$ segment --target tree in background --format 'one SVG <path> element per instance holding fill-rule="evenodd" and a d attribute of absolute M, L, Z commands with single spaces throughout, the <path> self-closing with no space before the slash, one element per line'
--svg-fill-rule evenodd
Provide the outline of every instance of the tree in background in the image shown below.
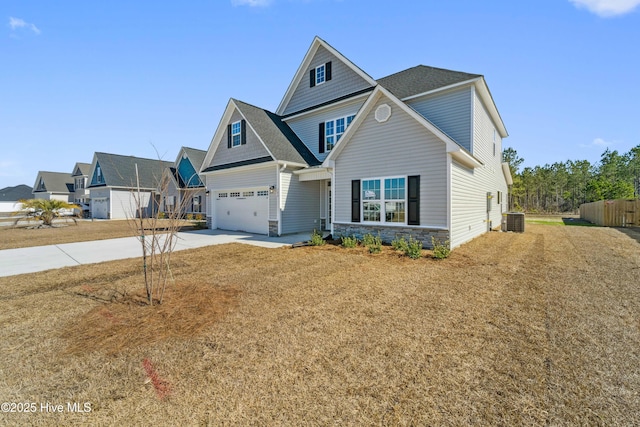
<path fill-rule="evenodd" d="M 526 167 L 520 172 L 519 168 L 525 159 L 519 157 L 515 149 L 508 147 L 503 152 L 503 161 L 509 164 L 514 183 L 511 189 L 511 205 L 514 209 L 532 212 L 575 212 L 582 203 L 608 199 L 626 199 L 640 196 L 640 145 L 633 148 L 627 153 L 622 154 L 606 149 L 597 165 L 593 165 L 586 160 L 559 162 L 542 166 Z"/>

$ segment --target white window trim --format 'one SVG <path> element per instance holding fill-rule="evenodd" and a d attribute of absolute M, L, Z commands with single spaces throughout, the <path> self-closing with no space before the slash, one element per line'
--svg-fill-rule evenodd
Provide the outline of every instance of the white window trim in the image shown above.
<path fill-rule="evenodd" d="M 231 127 L 231 144 L 232 148 L 237 147 L 242 145 L 242 126 L 241 121 L 235 121 L 237 122 L 232 122 Z M 236 133 L 234 133 L 234 126 L 237 124 L 239 131 Z M 238 136 L 238 142 L 236 145 L 234 137 Z"/>
<path fill-rule="evenodd" d="M 326 82 L 326 63 L 324 63 L 320 65 L 316 67 L 315 68 L 315 86 L 321 85 L 322 84 Z M 319 82 L 318 81 L 318 76 L 320 68 L 324 69 L 323 70 L 323 80 Z"/>
<path fill-rule="evenodd" d="M 364 178 L 360 180 L 360 212 L 361 224 L 368 225 L 402 226 L 407 225 L 408 215 L 408 176 L 396 176 L 376 177 Z M 384 181 L 387 179 L 398 179 L 402 177 L 405 181 L 405 195 L 404 199 L 392 199 L 388 200 L 397 202 L 404 200 L 405 208 L 404 222 L 386 222 L 385 202 L 386 204 Z M 380 180 L 380 199 L 370 200 L 365 200 L 362 194 L 363 188 L 363 181 L 369 181 L 372 180 Z M 380 216 L 381 220 L 379 221 L 364 221 L 364 201 L 379 201 L 381 206 Z"/>
<path fill-rule="evenodd" d="M 346 131 L 349 125 L 348 122 L 348 118 L 351 117 L 351 123 L 355 117 L 355 114 L 351 114 L 344 116 L 338 117 L 330 120 L 326 120 L 324 125 L 325 133 L 324 137 L 325 153 L 329 152 L 336 146 L 338 142 L 337 123 L 338 120 L 343 119 L 345 124 L 343 132 L 339 134 L 340 138 Z M 328 123 L 333 123 L 333 133 L 328 136 L 326 132 L 328 127 Z M 330 149 L 327 141 L 328 137 L 333 137 L 333 145 Z"/>

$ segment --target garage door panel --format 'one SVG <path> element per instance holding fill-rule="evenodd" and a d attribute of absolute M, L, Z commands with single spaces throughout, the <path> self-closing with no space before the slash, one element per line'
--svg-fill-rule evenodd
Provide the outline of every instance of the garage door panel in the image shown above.
<path fill-rule="evenodd" d="M 264 234 L 268 234 L 268 191 L 261 189 L 239 189 L 228 191 L 220 191 L 216 193 L 216 212 L 217 228 L 236 231 L 241 231 Z"/>

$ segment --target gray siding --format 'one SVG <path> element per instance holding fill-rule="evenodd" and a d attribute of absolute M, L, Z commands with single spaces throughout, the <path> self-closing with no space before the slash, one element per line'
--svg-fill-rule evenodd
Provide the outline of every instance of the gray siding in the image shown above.
<path fill-rule="evenodd" d="M 281 229 L 283 234 L 299 232 L 311 232 L 314 228 L 320 231 L 320 186 L 318 181 L 299 182 L 298 176 L 293 175 L 292 171 L 288 169 L 281 173 L 280 202 L 282 225 Z"/>
<path fill-rule="evenodd" d="M 429 120 L 467 150 L 472 151 L 471 141 L 472 111 L 472 101 L 473 97 L 471 87 L 465 87 L 467 88 L 455 89 L 423 97 L 410 100 L 406 103 Z"/>
<path fill-rule="evenodd" d="M 207 216 L 212 216 L 215 212 L 215 191 L 240 189 L 247 188 L 259 188 L 267 189 L 271 186 L 277 186 L 277 172 L 276 165 L 273 164 L 266 167 L 262 167 L 248 170 L 235 170 L 233 169 L 212 175 L 206 175 L 206 188 L 211 192 L 209 198 L 210 206 L 207 206 Z M 277 214 L 277 206 L 275 194 L 269 194 L 269 218 L 276 218 Z"/>
<path fill-rule="evenodd" d="M 382 97 L 373 108 L 336 161 L 335 172 L 335 222 L 351 223 L 351 181 L 355 179 L 394 176 L 420 175 L 420 227 L 447 227 L 447 177 L 445 144 L 393 103 Z M 385 102 L 392 107 L 392 116 L 386 123 L 378 123 L 374 118 L 375 107 Z"/>
<path fill-rule="evenodd" d="M 344 63 L 338 59 L 326 49 L 322 46 L 320 46 L 307 69 L 303 70 L 303 76 L 298 86 L 295 90 L 284 110 L 282 115 L 285 115 L 299 111 L 309 107 L 317 105 L 372 86 L 369 83 Z M 309 80 L 309 71 L 324 63 L 332 61 L 332 79 L 314 87 L 310 87 Z"/>
<path fill-rule="evenodd" d="M 455 163 L 452 163 L 451 246 L 456 247 L 488 231 L 489 225 L 493 228 L 499 227 L 502 219 L 502 213 L 507 211 L 507 194 L 508 188 L 501 169 L 501 139 L 496 131 L 496 150 L 494 156 L 493 147 L 494 124 L 477 94 L 473 90 L 472 94 L 473 104 L 474 131 L 473 148 L 474 154 L 484 165 L 471 171 Z M 491 193 L 492 197 L 489 202 L 492 209 L 487 214 L 487 193 Z M 498 204 L 498 191 L 502 192 L 502 203 Z"/>
<path fill-rule="evenodd" d="M 246 127 L 247 135 L 246 140 L 246 144 L 230 148 L 228 148 L 227 141 L 227 136 L 228 132 L 227 125 L 242 119 L 241 114 L 236 110 L 233 114 L 230 121 L 224 125 L 224 131 L 222 139 L 216 150 L 211 163 L 209 166 L 214 166 L 221 165 L 268 156 L 269 153 L 253 131 L 247 121 Z"/>
<path fill-rule="evenodd" d="M 325 121 L 356 114 L 359 110 L 366 100 L 366 96 L 353 101 L 343 103 L 336 107 L 323 109 L 319 112 L 309 113 L 299 117 L 286 120 L 287 123 L 302 141 L 320 161 L 324 161 L 329 152 L 319 154 L 319 124 Z"/>
<path fill-rule="evenodd" d="M 137 203 L 134 196 L 133 191 L 127 190 L 112 190 L 110 198 L 111 206 L 111 219 L 119 219 L 134 218 L 138 217 Z M 140 199 L 143 212 L 143 216 L 147 216 L 149 213 L 149 208 L 151 204 L 151 193 L 146 191 L 140 191 Z"/>

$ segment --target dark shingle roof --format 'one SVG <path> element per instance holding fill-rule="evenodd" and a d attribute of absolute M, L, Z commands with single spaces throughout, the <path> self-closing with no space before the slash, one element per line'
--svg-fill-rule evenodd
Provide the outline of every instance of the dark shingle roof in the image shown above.
<path fill-rule="evenodd" d="M 137 163 L 140 184 L 140 188 L 147 189 L 155 189 L 159 184 L 165 169 L 173 167 L 172 163 L 155 159 L 151 159 L 105 153 L 95 152 L 96 160 L 101 167 L 106 186 L 132 188 L 136 188 L 136 176 L 135 167 Z"/>
<path fill-rule="evenodd" d="M 207 151 L 205 150 L 201 150 L 188 147 L 182 147 L 182 150 L 184 150 L 189 158 L 195 170 L 198 171 L 200 170 L 204 161 Z"/>
<path fill-rule="evenodd" d="M 319 165 L 320 163 L 313 154 L 304 144 L 285 122 L 283 122 L 281 117 L 268 111 L 234 99 L 234 101 L 240 111 L 267 147 L 276 160 L 296 162 L 311 165 L 309 166 Z"/>
<path fill-rule="evenodd" d="M 84 163 L 78 162 L 74 167 L 74 169 L 71 176 L 88 175 L 89 173 L 91 168 L 91 164 L 89 163 Z M 76 174 L 77 169 L 80 169 L 80 174 Z"/>
<path fill-rule="evenodd" d="M 34 187 L 34 192 L 39 192 L 44 191 L 54 193 L 70 193 L 74 191 L 74 181 L 72 177 L 69 173 L 56 172 L 40 171 Z M 45 188 L 42 190 L 38 190 L 40 181 L 39 177 L 43 179 Z"/>
<path fill-rule="evenodd" d="M 20 185 L 11 187 L 6 187 L 0 190 L 0 201 L 17 201 L 23 199 L 32 199 L 32 187 L 22 184 L 24 185 Z"/>
<path fill-rule="evenodd" d="M 481 75 L 467 73 L 420 65 L 379 79 L 376 81 L 400 99 L 426 92 L 483 76 Z"/>

